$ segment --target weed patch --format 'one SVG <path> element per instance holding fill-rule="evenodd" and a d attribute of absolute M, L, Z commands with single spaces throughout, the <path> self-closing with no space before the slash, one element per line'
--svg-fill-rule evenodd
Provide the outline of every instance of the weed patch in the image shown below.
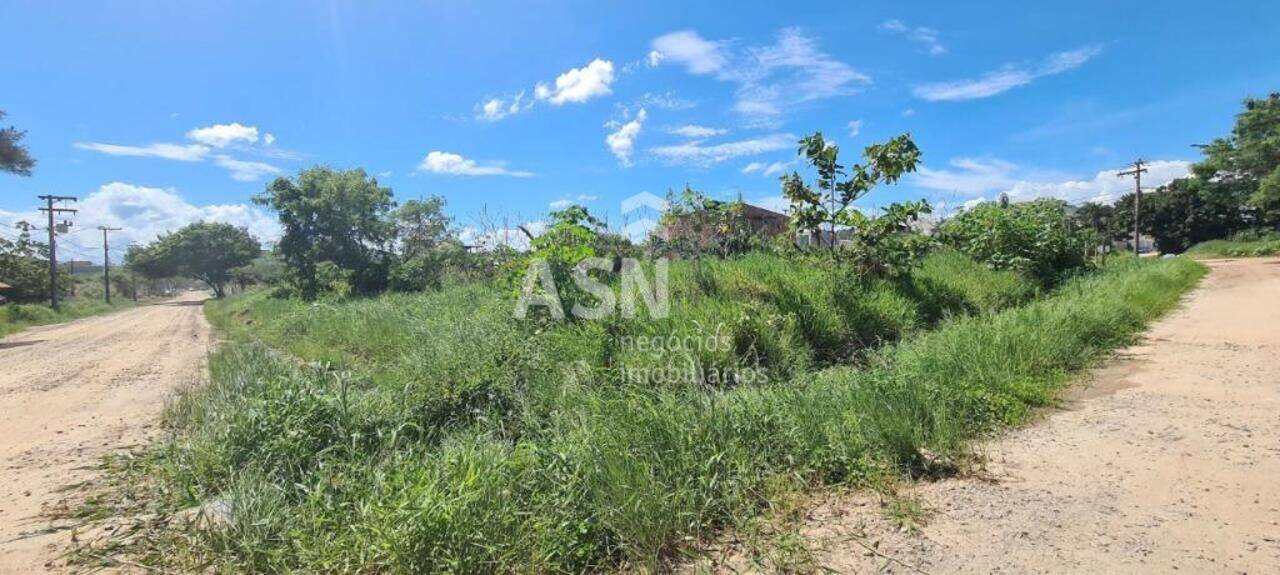
<path fill-rule="evenodd" d="M 210 316 L 242 337 L 212 357 L 210 385 L 184 394 L 166 416 L 173 437 L 147 456 L 140 472 L 160 485 L 156 497 L 171 512 L 218 502 L 228 510 L 226 522 L 170 535 L 182 557 L 218 569 L 257 571 L 404 572 L 575 571 L 630 567 L 656 569 L 678 552 L 785 506 L 792 494 L 828 485 L 871 486 L 963 453 L 968 441 L 1024 420 L 1035 407 L 1048 404 L 1071 374 L 1133 339 L 1149 321 L 1170 309 L 1205 271 L 1192 260 L 1114 258 L 1092 273 L 1069 279 L 1048 296 L 1024 304 L 1034 293 L 1009 272 L 977 282 L 950 276 L 966 264 L 943 260 L 922 269 L 913 288 L 883 285 L 840 286 L 819 272 L 793 271 L 763 257 L 723 262 L 709 283 L 677 271 L 673 291 L 691 294 L 664 322 L 593 322 L 538 329 L 509 319 L 501 294 L 478 286 L 455 286 L 437 293 L 315 305 L 254 296 L 211 304 Z M 751 383 L 661 385 L 619 377 L 617 368 L 643 352 L 618 348 L 617 337 L 699 333 L 701 323 L 722 321 L 730 326 L 727 348 L 667 350 L 684 362 L 729 368 L 759 361 L 785 376 Z M 802 569 L 808 559 L 803 544 L 783 539 L 768 564 Z M 910 524 L 920 515 L 906 504 L 888 511 Z M 921 313 L 939 323 L 933 331 L 920 331 Z M 311 364 L 288 360 L 268 347 L 284 349 Z M 856 348 L 859 366 L 840 365 Z"/>

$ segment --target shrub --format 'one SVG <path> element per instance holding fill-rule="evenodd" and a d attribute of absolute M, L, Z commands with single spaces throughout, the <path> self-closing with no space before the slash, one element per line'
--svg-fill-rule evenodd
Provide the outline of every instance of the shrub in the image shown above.
<path fill-rule="evenodd" d="M 1038 280 L 1043 285 L 1053 285 L 1068 273 L 1084 267 L 1087 262 L 1085 254 L 1088 235 L 1071 221 L 1065 213 L 1065 204 L 1059 200 L 1042 199 L 1023 203 L 987 202 L 965 211 L 944 223 L 941 229 L 941 238 L 943 242 L 998 270 L 1011 269 L 1025 273 Z"/>

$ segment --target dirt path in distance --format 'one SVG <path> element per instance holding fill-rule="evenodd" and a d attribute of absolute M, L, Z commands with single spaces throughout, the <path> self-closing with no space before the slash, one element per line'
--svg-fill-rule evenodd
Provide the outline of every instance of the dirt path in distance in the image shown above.
<path fill-rule="evenodd" d="M 104 455 L 144 442 L 174 388 L 195 383 L 203 379 L 210 332 L 202 312 L 203 293 L 189 293 L 170 301 L 66 323 L 32 328 L 0 341 L 0 574 L 42 572 L 60 564 L 59 556 L 69 539 L 71 522 L 49 520 L 43 513 L 58 506 L 67 498 L 66 489 L 97 477 L 96 467 Z"/>
<path fill-rule="evenodd" d="M 809 512 L 803 532 L 816 550 L 817 564 L 844 573 L 1136 573 L 1280 573 L 1280 258 L 1208 262 L 1213 271 L 1180 308 L 1153 326 L 1142 341 L 1089 375 L 1086 384 L 1070 392 L 1064 405 L 1040 422 L 983 446 L 987 461 L 984 476 L 917 484 L 912 492 L 926 510 L 927 520 L 917 534 L 905 532 L 885 519 L 875 501 L 855 496 L 828 502 Z"/>

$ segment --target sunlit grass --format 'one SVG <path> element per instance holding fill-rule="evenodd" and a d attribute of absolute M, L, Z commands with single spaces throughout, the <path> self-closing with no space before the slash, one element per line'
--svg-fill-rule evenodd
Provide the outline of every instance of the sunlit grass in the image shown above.
<path fill-rule="evenodd" d="M 210 304 L 210 317 L 238 336 L 211 359 L 211 383 L 184 395 L 166 415 L 173 437 L 153 453 L 146 471 L 161 484 L 171 510 L 222 501 L 232 510 L 222 527 L 198 531 L 181 550 L 227 570 L 308 572 L 579 571 L 619 566 L 658 567 L 676 550 L 753 517 L 788 489 L 873 484 L 902 473 L 918 473 L 932 464 L 922 453 L 957 456 L 973 438 L 1025 420 L 1035 407 L 1049 404 L 1070 374 L 1131 339 L 1197 281 L 1204 267 L 1185 259 L 1143 262 L 1121 257 L 1029 304 L 1034 291 L 1025 280 L 943 255 L 906 284 L 840 284 L 834 275 L 763 256 L 708 265 L 712 281 L 693 282 L 686 270 L 673 270 L 674 292 L 685 294 L 663 322 L 600 321 L 551 328 L 513 321 L 504 291 L 477 285 L 453 286 L 436 293 L 314 305 L 256 295 Z M 665 360 L 733 368 L 762 361 L 773 369 L 767 382 L 669 385 L 620 378 L 619 365 L 660 361 L 616 346 L 619 334 L 695 333 L 704 322 L 727 322 L 732 344 L 727 350 L 679 350 Z"/>
<path fill-rule="evenodd" d="M 88 301 L 82 300 L 62 301 L 58 311 L 53 310 L 48 304 L 9 304 L 0 306 L 0 338 L 33 326 L 59 323 L 127 308 L 134 306 L 133 302 L 118 297 L 111 305 L 97 300 Z"/>

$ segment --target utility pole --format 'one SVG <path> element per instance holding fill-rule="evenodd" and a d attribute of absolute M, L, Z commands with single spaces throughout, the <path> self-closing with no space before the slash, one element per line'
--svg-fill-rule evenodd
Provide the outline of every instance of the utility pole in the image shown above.
<path fill-rule="evenodd" d="M 113 231 L 119 231 L 123 228 L 115 228 L 104 226 L 98 226 L 97 229 L 102 231 L 103 235 L 104 270 L 103 274 L 105 302 L 109 305 L 111 302 L 111 295 L 109 279 L 110 265 L 108 237 L 108 232 Z"/>
<path fill-rule="evenodd" d="M 1135 256 L 1139 256 L 1140 236 L 1140 210 L 1142 193 L 1141 180 L 1141 174 L 1149 171 L 1144 167 L 1146 163 L 1143 159 L 1138 159 L 1132 163 L 1133 168 L 1127 170 L 1118 172 L 1116 177 L 1134 176 L 1135 182 L 1134 212 L 1133 251 Z"/>
<path fill-rule="evenodd" d="M 37 198 L 46 201 L 47 206 L 38 209 L 47 213 L 48 217 L 47 223 L 49 256 L 50 284 L 50 299 L 52 310 L 59 310 L 57 278 L 56 239 L 56 228 L 54 220 L 56 213 L 77 213 L 76 209 L 58 208 L 53 206 L 55 202 L 69 201 L 76 202 L 78 198 L 70 196 L 42 195 Z"/>

